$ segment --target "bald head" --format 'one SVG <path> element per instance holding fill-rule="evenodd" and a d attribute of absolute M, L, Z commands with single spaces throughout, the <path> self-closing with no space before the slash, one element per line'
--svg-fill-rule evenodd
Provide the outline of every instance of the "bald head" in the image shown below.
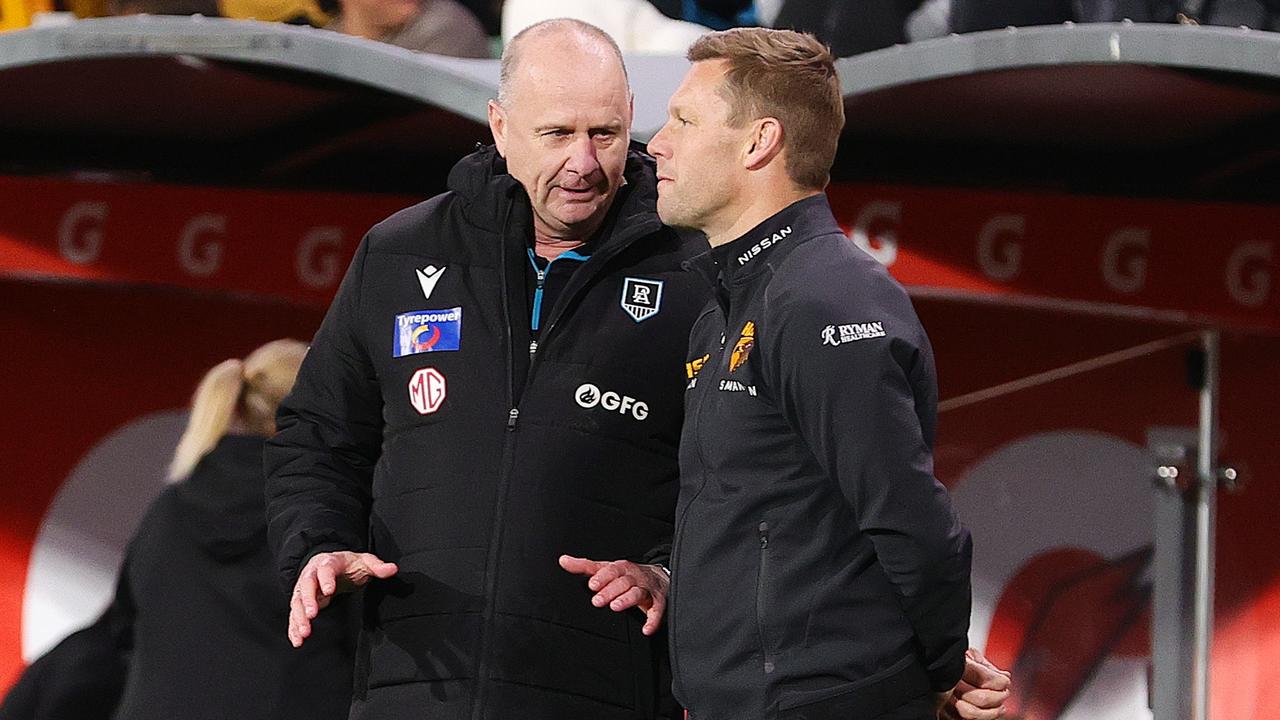
<path fill-rule="evenodd" d="M 629 82 L 620 48 L 611 36 L 596 26 L 575 19 L 561 18 L 536 23 L 516 34 L 504 48 L 501 59 L 497 100 L 501 104 L 508 107 L 518 86 L 527 76 L 550 72 L 562 75 L 571 67 L 580 80 L 585 71 L 609 81 L 619 82 L 629 87 Z"/>
<path fill-rule="evenodd" d="M 511 40 L 503 54 L 499 98 L 488 105 L 489 122 L 498 152 L 505 158 L 508 172 L 526 189 L 534 212 L 534 230 L 539 241 L 587 241 L 600 226 L 623 182 L 632 118 L 631 96 L 619 48 L 604 31 L 576 20 L 551 20 L 527 28 Z"/>

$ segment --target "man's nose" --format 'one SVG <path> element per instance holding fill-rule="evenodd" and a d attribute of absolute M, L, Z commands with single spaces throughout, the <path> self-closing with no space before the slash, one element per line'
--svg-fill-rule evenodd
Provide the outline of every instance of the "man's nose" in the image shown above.
<path fill-rule="evenodd" d="M 567 169 L 582 177 L 588 176 L 596 172 L 600 167 L 595 144 L 590 137 L 584 137 L 575 140 L 570 147 L 570 154 L 566 165 Z"/>
<path fill-rule="evenodd" d="M 667 156 L 666 149 L 666 138 L 665 133 L 667 126 L 665 123 L 662 128 L 652 137 L 646 147 L 649 154 L 653 157 L 663 157 Z"/>

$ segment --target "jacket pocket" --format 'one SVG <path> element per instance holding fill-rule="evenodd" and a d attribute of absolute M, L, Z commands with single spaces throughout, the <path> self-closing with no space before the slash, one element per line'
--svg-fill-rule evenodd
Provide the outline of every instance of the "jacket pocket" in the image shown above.
<path fill-rule="evenodd" d="M 845 720 L 849 718 L 862 718 L 872 720 L 923 720 L 934 716 L 929 682 L 926 673 L 914 656 L 907 656 L 882 672 L 859 681 L 817 690 L 795 691 L 784 690 L 780 696 L 778 719 L 783 720 Z"/>
<path fill-rule="evenodd" d="M 768 604 L 769 568 L 769 537 L 770 527 L 767 521 L 762 520 L 757 527 L 757 531 L 759 546 L 759 558 L 756 585 L 755 610 L 758 638 L 763 665 L 762 669 L 765 674 L 773 674 L 775 667 L 769 651 L 770 646 L 766 629 L 766 622 L 769 610 Z"/>

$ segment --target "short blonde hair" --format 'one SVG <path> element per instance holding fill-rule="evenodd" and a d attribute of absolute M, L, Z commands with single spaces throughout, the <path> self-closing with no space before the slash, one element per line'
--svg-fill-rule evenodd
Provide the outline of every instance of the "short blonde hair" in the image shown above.
<path fill-rule="evenodd" d="M 737 126 L 765 117 L 777 118 L 783 126 L 788 175 L 799 187 L 821 190 L 829 181 L 839 137 L 844 125 L 844 105 L 833 56 L 829 48 L 810 34 L 765 28 L 736 28 L 706 35 L 693 42 L 687 56 L 690 61 L 726 60 L 728 67 L 720 92 L 730 106 L 730 125 Z"/>

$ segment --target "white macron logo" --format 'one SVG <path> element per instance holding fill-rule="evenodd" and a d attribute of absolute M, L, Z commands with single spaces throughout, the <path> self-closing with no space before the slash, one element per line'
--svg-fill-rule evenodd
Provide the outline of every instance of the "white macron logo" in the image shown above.
<path fill-rule="evenodd" d="M 437 284 L 447 267 L 443 267 L 437 268 L 433 265 L 429 265 L 424 268 L 416 271 L 415 270 L 425 298 L 429 299 Z"/>
<path fill-rule="evenodd" d="M 745 265 L 757 256 L 762 251 L 776 244 L 793 233 L 790 225 L 771 235 L 762 239 L 738 257 L 739 266 Z"/>
<path fill-rule="evenodd" d="M 838 346 L 845 343 L 874 338 L 885 337 L 886 333 L 882 322 L 878 322 L 844 324 L 840 325 L 828 325 L 822 331 L 822 345 Z"/>
<path fill-rule="evenodd" d="M 602 392 L 598 386 L 590 383 L 584 383 L 578 387 L 575 393 L 575 402 L 585 409 L 591 409 L 598 406 L 606 410 L 616 412 L 622 415 L 629 415 L 639 421 L 645 420 L 649 414 L 649 409 L 646 403 L 637 400 L 629 396 L 623 396 L 611 391 Z"/>

